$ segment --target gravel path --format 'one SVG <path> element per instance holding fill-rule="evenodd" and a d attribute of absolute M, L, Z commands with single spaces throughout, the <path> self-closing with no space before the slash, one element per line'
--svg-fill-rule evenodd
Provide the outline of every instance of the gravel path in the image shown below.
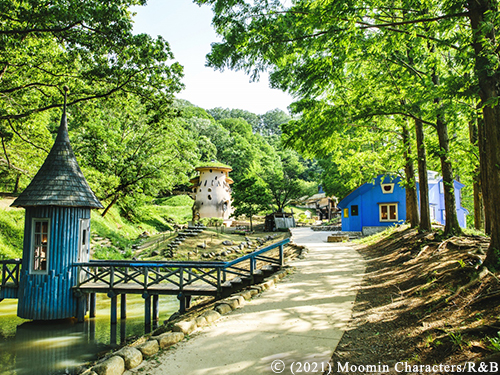
<path fill-rule="evenodd" d="M 292 230 L 294 242 L 299 245 L 305 245 L 309 251 L 305 259 L 298 259 L 289 264 L 296 267 L 296 271 L 282 280 L 276 287 L 266 291 L 250 301 L 242 308 L 225 315 L 213 325 L 196 332 L 172 349 L 166 351 L 126 374 L 136 373 L 154 375 L 252 374 L 299 373 L 302 365 L 302 372 L 320 374 L 328 363 L 334 350 L 351 315 L 351 311 L 365 266 L 361 257 L 349 243 L 326 243 L 328 232 L 315 232 L 307 228 L 296 228 Z"/>

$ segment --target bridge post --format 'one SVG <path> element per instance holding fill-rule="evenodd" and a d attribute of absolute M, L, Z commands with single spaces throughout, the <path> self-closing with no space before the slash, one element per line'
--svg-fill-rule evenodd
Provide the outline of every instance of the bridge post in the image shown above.
<path fill-rule="evenodd" d="M 158 323 L 159 319 L 159 295 L 153 295 L 153 307 L 152 305 L 153 311 L 153 323 Z"/>
<path fill-rule="evenodd" d="M 178 294 L 177 298 L 179 301 L 179 312 L 180 314 L 184 314 L 185 313 L 187 309 L 186 297 L 182 292 Z"/>
<path fill-rule="evenodd" d="M 254 258 L 250 258 L 249 261 L 250 259 L 250 272 L 251 282 L 253 285 L 254 281 L 254 277 L 255 265 Z"/>
<path fill-rule="evenodd" d="M 120 309 L 120 319 L 125 321 L 126 317 L 127 296 L 126 294 L 121 294 Z"/>
<path fill-rule="evenodd" d="M 151 296 L 145 292 L 143 295 L 143 297 L 145 300 L 145 321 L 146 331 L 150 330 L 151 326 Z"/>
<path fill-rule="evenodd" d="M 90 318 L 94 318 L 96 315 L 96 293 L 90 293 L 89 298 L 89 316 Z"/>
<path fill-rule="evenodd" d="M 111 324 L 113 324 L 113 325 L 117 323 L 117 295 L 113 294 L 111 297 Z"/>

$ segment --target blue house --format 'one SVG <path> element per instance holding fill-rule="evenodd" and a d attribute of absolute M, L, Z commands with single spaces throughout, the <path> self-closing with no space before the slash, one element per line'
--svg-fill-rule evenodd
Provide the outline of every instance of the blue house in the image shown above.
<path fill-rule="evenodd" d="M 103 207 L 90 188 L 78 164 L 69 141 L 66 114 L 66 100 L 56 140 L 46 160 L 29 185 L 11 206 L 25 207 L 25 225 L 22 263 L 17 288 L 5 288 L 0 291 L 0 298 L 18 298 L 18 316 L 26 319 L 39 320 L 51 320 L 75 317 L 82 319 L 87 309 L 85 298 L 74 294 L 72 288 L 81 276 L 72 263 L 85 262 L 89 260 L 90 224 L 90 210 Z"/>
<path fill-rule="evenodd" d="M 342 230 L 362 232 L 367 235 L 376 232 L 385 227 L 400 223 L 404 223 L 406 219 L 406 195 L 405 188 L 401 186 L 402 181 L 401 177 L 379 175 L 371 182 L 365 183 L 346 196 L 338 205 L 341 210 Z M 446 219 L 445 215 L 443 181 L 437 172 L 428 171 L 429 200 L 431 221 L 444 225 Z M 458 220 L 461 227 L 465 227 L 467 210 L 461 206 L 460 190 L 465 186 L 459 182 L 454 180 L 455 195 Z"/>

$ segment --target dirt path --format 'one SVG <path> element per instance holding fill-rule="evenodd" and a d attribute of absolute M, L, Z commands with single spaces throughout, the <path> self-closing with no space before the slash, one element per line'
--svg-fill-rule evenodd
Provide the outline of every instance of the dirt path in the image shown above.
<path fill-rule="evenodd" d="M 292 231 L 295 244 L 307 246 L 309 252 L 305 259 L 298 259 L 292 263 L 296 270 L 275 287 L 248 302 L 246 306 L 226 315 L 213 326 L 194 333 L 175 348 L 162 353 L 154 359 L 125 374 L 139 373 L 153 375 L 167 374 L 172 375 L 239 374 L 271 374 L 275 373 L 290 374 L 297 371 L 307 360 L 317 371 L 310 367 L 308 373 L 321 374 L 328 363 L 334 350 L 351 315 L 351 311 L 365 266 L 362 257 L 348 244 L 326 242 L 327 232 L 314 232 L 307 228 L 297 228 Z"/>

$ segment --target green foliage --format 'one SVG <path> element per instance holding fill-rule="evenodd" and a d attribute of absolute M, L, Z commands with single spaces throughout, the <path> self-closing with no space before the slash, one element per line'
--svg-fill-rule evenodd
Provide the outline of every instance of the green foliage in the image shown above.
<path fill-rule="evenodd" d="M 13 259 L 22 257 L 24 230 L 24 210 L 15 209 L 5 210 L 0 208 L 0 259 Z"/>
<path fill-rule="evenodd" d="M 495 352 L 500 352 L 500 332 L 497 332 L 497 337 L 488 338 L 490 344 L 487 348 Z"/>

